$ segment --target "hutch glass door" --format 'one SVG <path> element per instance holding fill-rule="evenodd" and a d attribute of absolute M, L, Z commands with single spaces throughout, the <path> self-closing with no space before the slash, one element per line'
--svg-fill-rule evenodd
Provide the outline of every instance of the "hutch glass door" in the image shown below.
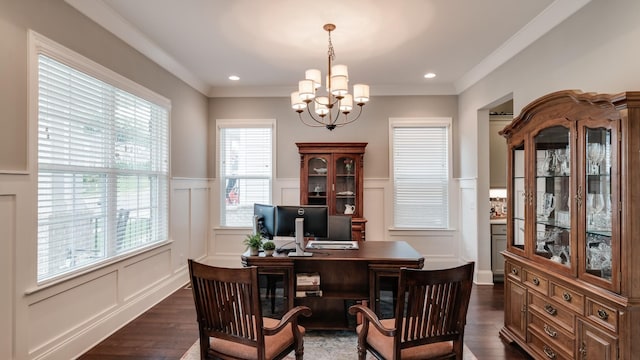
<path fill-rule="evenodd" d="M 608 281 L 612 281 L 612 264 L 613 260 L 612 239 L 612 204 L 612 176 L 611 172 L 612 150 L 611 130 L 603 128 L 585 128 L 585 175 L 585 204 L 584 223 L 586 238 L 585 246 L 586 272 L 591 275 Z"/>
<path fill-rule="evenodd" d="M 511 185 L 512 189 L 512 196 L 510 196 L 511 204 L 508 205 L 508 209 L 513 209 L 510 213 L 511 218 L 512 234 L 511 238 L 512 242 L 511 246 L 524 251 L 525 247 L 525 207 L 527 200 L 525 189 L 525 148 L 523 143 L 512 148 L 512 181 Z"/>
<path fill-rule="evenodd" d="M 571 189 L 571 165 L 570 129 L 563 126 L 552 126 L 541 131 L 534 137 L 536 170 L 535 179 L 535 211 L 536 215 L 535 230 L 535 236 L 536 242 L 533 251 L 536 256 L 548 259 L 552 262 L 568 268 L 572 268 L 571 219 L 570 213 Z"/>
<path fill-rule="evenodd" d="M 336 193 L 335 200 L 335 210 L 337 214 L 355 215 L 357 207 L 356 200 L 356 180 L 357 178 L 355 173 L 357 170 L 355 158 L 351 156 L 339 155 L 336 159 L 335 169 L 336 173 L 335 178 L 335 189 Z"/>
<path fill-rule="evenodd" d="M 316 157 L 309 157 L 307 166 L 308 172 L 307 201 L 306 203 L 310 205 L 327 205 L 328 191 L 329 182 L 328 179 L 328 173 L 327 158 L 320 156 Z"/>

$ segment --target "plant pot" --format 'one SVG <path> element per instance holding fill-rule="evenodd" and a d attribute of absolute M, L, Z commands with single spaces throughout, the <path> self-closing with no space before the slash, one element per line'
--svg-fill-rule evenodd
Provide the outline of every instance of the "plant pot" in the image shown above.
<path fill-rule="evenodd" d="M 264 250 L 265 257 L 266 256 L 272 256 L 274 252 L 274 250 Z"/>
<path fill-rule="evenodd" d="M 251 247 L 250 250 L 250 256 L 258 256 L 259 254 L 259 248 L 255 248 Z"/>

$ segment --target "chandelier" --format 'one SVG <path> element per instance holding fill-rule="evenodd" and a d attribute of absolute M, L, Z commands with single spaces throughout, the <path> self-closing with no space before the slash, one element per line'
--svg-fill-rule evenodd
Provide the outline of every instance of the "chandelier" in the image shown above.
<path fill-rule="evenodd" d="M 364 84 L 354 84 L 353 89 L 353 95 L 348 92 L 348 71 L 346 65 L 331 65 L 335 58 L 335 54 L 331 38 L 331 32 L 337 27 L 333 24 L 325 24 L 322 28 L 328 32 L 328 73 L 326 77 L 326 95 L 319 95 L 318 91 L 321 86 L 322 73 L 317 69 L 310 69 L 305 72 L 305 79 L 298 82 L 298 91 L 291 93 L 291 106 L 298 114 L 300 119 L 305 125 L 313 127 L 325 127 L 330 130 L 346 125 L 355 121 L 359 118 L 362 112 L 362 108 L 369 100 L 369 86 Z M 359 109 L 357 116 L 349 117 L 353 108 L 354 100 Z M 305 120 L 302 113 L 306 110 L 310 119 Z"/>

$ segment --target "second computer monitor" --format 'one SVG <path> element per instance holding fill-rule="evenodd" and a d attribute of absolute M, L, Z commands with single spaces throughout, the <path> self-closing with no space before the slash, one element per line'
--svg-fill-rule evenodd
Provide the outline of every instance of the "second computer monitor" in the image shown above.
<path fill-rule="evenodd" d="M 275 205 L 255 204 L 254 206 L 254 220 L 257 221 L 256 227 L 257 227 L 256 231 L 261 234 L 263 238 L 273 239 L 275 232 Z"/>
<path fill-rule="evenodd" d="M 327 238 L 328 234 L 328 207 L 324 206 L 302 205 L 298 206 L 288 205 L 276 207 L 276 223 L 275 236 L 282 236 L 291 237 L 295 236 L 295 218 L 304 218 L 304 237 L 323 238 Z"/>

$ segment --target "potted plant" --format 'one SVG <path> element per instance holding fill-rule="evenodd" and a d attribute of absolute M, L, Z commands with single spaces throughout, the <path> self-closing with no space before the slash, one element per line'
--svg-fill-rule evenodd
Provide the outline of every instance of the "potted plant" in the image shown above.
<path fill-rule="evenodd" d="M 259 253 L 259 251 L 262 246 L 262 238 L 260 234 L 254 234 L 250 235 L 247 235 L 247 236 L 244 241 L 244 245 L 250 250 L 250 255 L 253 256 L 257 256 Z"/>
<path fill-rule="evenodd" d="M 264 249 L 265 256 L 272 256 L 274 251 L 276 247 L 275 243 L 272 241 L 267 241 L 262 244 L 263 251 Z"/>

